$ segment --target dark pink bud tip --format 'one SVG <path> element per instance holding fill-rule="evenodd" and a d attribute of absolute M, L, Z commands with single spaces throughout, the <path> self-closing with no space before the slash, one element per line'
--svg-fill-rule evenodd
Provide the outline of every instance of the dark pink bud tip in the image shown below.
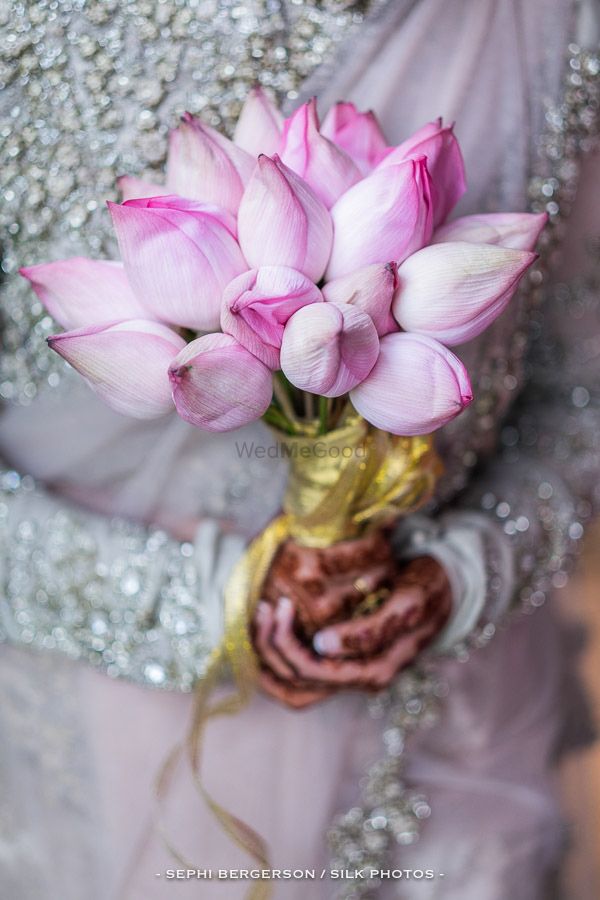
<path fill-rule="evenodd" d="M 184 378 L 186 374 L 192 367 L 188 365 L 183 365 L 173 369 L 169 369 L 169 377 L 172 383 L 177 384 L 181 383 Z"/>

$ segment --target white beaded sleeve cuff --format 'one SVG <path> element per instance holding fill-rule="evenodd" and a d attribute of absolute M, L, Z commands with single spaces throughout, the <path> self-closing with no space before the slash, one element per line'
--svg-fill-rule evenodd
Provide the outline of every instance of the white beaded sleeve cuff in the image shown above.
<path fill-rule="evenodd" d="M 453 608 L 449 621 L 431 648 L 443 653 L 461 642 L 471 633 L 484 614 L 487 621 L 495 621 L 507 609 L 514 590 L 514 560 L 513 551 L 505 535 L 483 514 L 466 511 L 448 513 L 434 520 L 422 515 L 413 516 L 401 522 L 394 533 L 394 546 L 399 559 L 407 561 L 420 556 L 432 556 L 444 567 L 450 582 L 453 600 Z"/>

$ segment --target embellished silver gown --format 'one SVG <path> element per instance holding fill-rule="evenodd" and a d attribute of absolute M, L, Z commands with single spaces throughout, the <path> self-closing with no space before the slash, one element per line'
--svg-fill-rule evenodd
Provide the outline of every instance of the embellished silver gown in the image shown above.
<path fill-rule="evenodd" d="M 258 80 L 290 109 L 315 92 L 323 109 L 341 97 L 376 111 L 391 143 L 438 115 L 456 120 L 470 187 L 457 212 L 542 209 L 551 215 L 539 266 L 507 312 L 482 337 L 460 349 L 474 378 L 475 402 L 438 439 L 446 470 L 434 506 L 399 526 L 399 552 L 435 554 L 449 569 L 455 605 L 453 618 L 436 646 L 375 700 L 349 693 L 302 713 L 289 712 L 260 696 L 240 715 L 210 726 L 204 772 L 212 793 L 269 840 L 273 867 L 432 870 L 435 878 L 272 882 L 275 898 L 395 897 L 454 900 L 539 900 L 559 863 L 565 835 L 552 784 L 552 757 L 561 728 L 562 636 L 549 597 L 566 585 L 578 544 L 598 503 L 600 341 L 598 307 L 599 164 L 593 153 L 600 100 L 597 4 L 559 0 L 197 0 L 193 3 L 97 0 L 5 0 L 0 5 L 0 108 L 2 264 L 0 399 L 0 881 L 9 900 L 162 900 L 171 896 L 242 898 L 248 883 L 190 879 L 169 885 L 164 873 L 175 866 L 153 810 L 153 779 L 170 748 L 185 732 L 192 690 L 221 631 L 220 589 L 244 544 L 278 509 L 286 474 L 282 463 L 245 456 L 240 444 L 269 440 L 260 424 L 226 435 L 204 435 L 174 416 L 152 423 L 130 422 L 109 410 L 47 350 L 44 338 L 56 328 L 15 273 L 19 266 L 72 255 L 114 256 L 104 200 L 116 198 L 115 180 L 123 172 L 160 179 L 168 129 L 186 109 L 230 130 L 249 87 Z M 164 816 L 166 837 L 201 869 L 247 866 L 248 861 L 213 822 L 183 769 L 172 783 Z"/>

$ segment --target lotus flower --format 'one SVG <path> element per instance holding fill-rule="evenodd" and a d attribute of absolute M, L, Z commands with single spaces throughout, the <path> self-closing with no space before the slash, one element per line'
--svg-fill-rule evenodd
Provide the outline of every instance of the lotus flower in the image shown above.
<path fill-rule="evenodd" d="M 242 110 L 235 129 L 234 143 L 255 158 L 261 154 L 272 155 L 279 150 L 284 120 L 283 116 L 260 87 L 254 87 L 250 92 Z"/>
<path fill-rule="evenodd" d="M 379 351 L 379 342 L 374 324 L 369 316 L 352 305 L 329 303 L 307 305 L 290 318 L 284 330 L 281 348 L 281 368 L 291 383 L 303 390 L 329 397 L 336 397 L 346 393 L 366 378 L 376 362 Z"/>
<path fill-rule="evenodd" d="M 395 319 L 405 331 L 417 332 L 431 336 L 451 346 L 472 339 L 482 332 L 506 307 L 522 275 L 537 257 L 529 251 L 514 250 L 483 244 L 473 244 L 466 242 L 447 242 L 427 247 L 407 259 L 398 269 L 398 286 L 393 305 Z"/>
<path fill-rule="evenodd" d="M 209 334 L 188 343 L 171 362 L 169 372 L 173 390 L 173 399 L 179 415 L 188 422 L 207 431 L 225 431 L 238 428 L 262 416 L 269 406 L 272 395 L 272 378 L 270 370 L 239 343 L 235 338 L 225 334 Z"/>
<path fill-rule="evenodd" d="M 327 280 L 337 278 L 363 266 L 393 259 L 400 262 L 429 242 L 432 231 L 431 185 L 425 156 L 379 169 L 344 193 L 331 210 L 334 227 L 334 239 L 327 270 Z"/>
<path fill-rule="evenodd" d="M 279 354 L 285 325 L 291 315 L 307 304 L 323 301 L 322 294 L 313 282 L 296 270 L 284 267 L 264 267 L 256 270 L 250 270 L 232 281 L 224 291 L 221 319 L 222 331 L 234 336 L 245 347 L 273 371 L 279 368 Z"/>
<path fill-rule="evenodd" d="M 362 179 L 361 172 L 350 156 L 320 133 L 315 99 L 299 108 L 285 123 L 280 154 L 282 162 L 303 178 L 312 188 L 328 209 L 354 184 Z"/>
<path fill-rule="evenodd" d="M 353 159 L 363 175 L 367 175 L 388 152 L 387 143 L 375 116 L 373 112 L 360 113 L 352 103 L 338 102 L 330 109 L 323 122 L 321 133 L 343 150 Z"/>
<path fill-rule="evenodd" d="M 454 354 L 437 341 L 422 335 L 398 333 L 388 335 L 381 340 L 379 357 L 369 376 L 350 393 L 351 399 L 357 411 L 378 428 L 397 434 L 411 436 L 431 432 L 441 427 L 461 412 L 472 401 L 472 391 L 466 368 Z"/>
<path fill-rule="evenodd" d="M 90 323 L 109 322 L 124 318 L 145 318 L 144 307 L 133 292 L 123 265 L 118 262 L 75 257 L 70 259 L 21 268 L 19 273 L 29 280 L 36 293 L 52 317 L 65 328 L 70 329 L 84 327 Z"/>
<path fill-rule="evenodd" d="M 298 390 L 330 398 L 349 395 L 357 410 L 373 425 L 403 435 L 425 433 L 446 423 L 470 401 L 471 392 L 465 368 L 446 347 L 474 338 L 505 309 L 523 274 L 535 257 L 533 249 L 546 217 L 515 213 L 496 213 L 445 220 L 465 190 L 464 165 L 454 130 L 436 119 L 395 147 L 389 147 L 373 113 L 362 113 L 349 103 L 337 103 L 321 122 L 313 99 L 284 119 L 261 87 L 251 90 L 231 141 L 188 113 L 170 136 L 165 184 L 128 176 L 118 179 L 124 202 L 109 204 L 122 261 L 75 258 L 21 269 L 50 313 L 68 332 L 50 339 L 50 345 L 77 369 L 114 409 L 129 416 L 152 417 L 175 409 L 186 421 L 212 432 L 236 428 L 263 415 L 273 422 L 299 414 L 299 406 L 315 409 L 310 398 L 298 403 Z M 296 389 L 285 399 L 280 381 L 273 401 L 273 371 L 281 368 Z"/>
<path fill-rule="evenodd" d="M 548 217 L 546 213 L 535 214 L 519 213 L 492 213 L 458 218 L 438 228 L 432 238 L 432 244 L 450 241 L 464 241 L 496 245 L 510 249 L 532 251 L 535 247 L 541 232 L 547 221 Z"/>
<path fill-rule="evenodd" d="M 186 113 L 179 128 L 171 133 L 168 162 L 167 181 L 173 193 L 212 204 L 216 204 L 236 215 L 245 186 L 254 170 L 255 158 L 213 129 Z"/>
<path fill-rule="evenodd" d="M 280 265 L 295 268 L 317 283 L 323 275 L 330 255 L 332 239 L 332 223 L 328 211 L 309 185 L 284 164 L 277 155 L 271 158 L 261 155 L 241 201 L 238 216 L 238 230 L 240 246 L 248 262 L 253 266 Z"/>
<path fill-rule="evenodd" d="M 227 215 L 218 208 L 197 203 L 190 203 L 171 196 L 129 201 L 121 205 L 109 204 L 126 272 L 133 289 L 151 315 L 161 320 L 194 329 L 208 330 L 219 327 L 222 292 L 229 281 L 245 270 L 247 265 L 232 232 Z"/>
<path fill-rule="evenodd" d="M 382 336 L 392 331 L 397 331 L 398 327 L 391 313 L 391 306 L 398 283 L 397 266 L 394 261 L 384 264 L 375 264 L 358 269 L 349 274 L 327 282 L 323 288 L 323 295 L 326 301 L 351 304 L 369 315 L 375 325 L 378 335 Z"/>
<path fill-rule="evenodd" d="M 380 169 L 395 165 L 407 158 L 425 156 L 432 184 L 433 222 L 436 226 L 445 220 L 465 191 L 466 183 L 463 159 L 458 143 L 454 135 L 452 126 L 444 127 L 440 118 L 437 121 L 424 126 L 413 135 L 385 156 L 380 165 Z"/>
<path fill-rule="evenodd" d="M 110 406 L 118 412 L 136 418 L 154 418 L 171 411 L 173 404 L 167 373 L 169 365 L 178 352 L 186 346 L 184 340 L 172 330 L 162 324 L 145 320 L 132 320 L 124 322 L 83 328 L 48 338 L 49 345 L 74 367 L 88 382 L 96 393 Z"/>

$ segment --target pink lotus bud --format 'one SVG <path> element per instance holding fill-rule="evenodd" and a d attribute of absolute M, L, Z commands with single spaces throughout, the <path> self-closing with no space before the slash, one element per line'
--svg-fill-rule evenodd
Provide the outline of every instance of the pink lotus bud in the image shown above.
<path fill-rule="evenodd" d="M 125 175 L 118 178 L 117 183 L 121 196 L 123 202 L 130 200 L 142 198 L 150 198 L 169 195 L 171 192 L 166 185 L 161 185 L 134 177 Z"/>
<path fill-rule="evenodd" d="M 351 401 L 360 415 L 377 428 L 399 435 L 410 436 L 429 433 L 441 427 L 460 413 L 472 401 L 472 391 L 466 368 L 453 353 L 431 338 L 418 334 L 396 333 L 382 337 L 379 356 L 369 376 L 351 392 Z"/>
<path fill-rule="evenodd" d="M 321 302 L 323 298 L 318 288 L 300 272 L 290 268 L 273 266 L 250 270 L 237 277 L 225 288 L 221 318 L 222 331 L 233 336 L 248 350 L 272 370 L 279 369 L 279 353 L 285 324 L 293 313 L 309 303 Z"/>
<path fill-rule="evenodd" d="M 334 279 L 367 265 L 386 262 L 391 259 L 401 262 L 428 242 L 432 231 L 430 181 L 424 157 L 417 159 L 409 159 L 396 165 L 378 169 L 348 190 L 332 208 L 331 215 L 334 225 L 334 241 L 327 271 L 327 280 Z"/>
<path fill-rule="evenodd" d="M 464 241 L 496 245 L 511 249 L 532 251 L 535 247 L 548 218 L 546 213 L 535 214 L 519 213 L 493 213 L 461 217 L 439 227 L 433 234 L 432 243 L 438 243 L 452 241 Z"/>
<path fill-rule="evenodd" d="M 153 197 L 141 197 L 126 201 L 127 208 L 174 210 L 211 216 L 218 221 L 236 238 L 237 232 L 236 217 L 221 206 L 206 203 L 196 200 L 182 197 L 175 194 L 161 194 Z"/>
<path fill-rule="evenodd" d="M 234 135 L 234 142 L 254 158 L 261 154 L 272 155 L 279 150 L 283 124 L 283 116 L 269 98 L 262 88 L 255 86 L 249 93 L 238 119 Z"/>
<path fill-rule="evenodd" d="M 231 230 L 233 222 L 228 214 L 213 207 L 169 196 L 109 205 L 125 268 L 134 291 L 152 315 L 164 321 L 198 330 L 208 330 L 219 327 L 222 291 L 229 281 L 248 268 Z"/>
<path fill-rule="evenodd" d="M 140 319 L 105 325 L 99 325 L 64 333 L 48 338 L 48 344 L 78 371 L 107 405 L 121 414 L 142 419 L 151 419 L 169 412 L 173 407 L 168 372 L 170 362 L 185 345 L 184 340 L 172 330 L 159 323 Z"/>
<path fill-rule="evenodd" d="M 269 406 L 272 396 L 272 376 L 270 370 L 247 350 L 232 336 L 225 334 L 207 334 L 189 343 L 172 362 L 169 372 L 176 409 L 181 417 L 195 426 L 211 432 L 231 431 L 261 417 Z"/>
<path fill-rule="evenodd" d="M 251 176 L 255 163 L 254 158 L 225 137 L 186 112 L 179 127 L 171 133 L 167 165 L 167 183 L 172 193 L 220 206 L 235 215 L 246 183 Z"/>
<path fill-rule="evenodd" d="M 387 143 L 374 113 L 370 111 L 363 113 L 358 111 L 353 103 L 345 102 L 340 102 L 331 107 L 325 118 L 321 127 L 321 133 L 345 151 L 355 162 L 363 175 L 368 174 L 382 159 L 387 149 Z"/>
<path fill-rule="evenodd" d="M 438 120 L 424 126 L 388 154 L 380 164 L 379 168 L 395 165 L 410 156 L 416 157 L 425 156 L 427 160 L 427 166 L 432 183 L 433 219 L 434 227 L 444 221 L 466 190 L 466 182 L 464 164 L 459 145 L 453 133 L 453 126 L 443 127 L 442 120 Z"/>
<path fill-rule="evenodd" d="M 348 303 L 368 314 L 374 323 L 379 336 L 399 330 L 391 311 L 392 302 L 397 285 L 397 265 L 393 262 L 370 265 L 333 280 L 324 285 L 322 292 L 326 301 L 338 303 Z"/>
<path fill-rule="evenodd" d="M 310 185 L 326 207 L 330 208 L 347 189 L 361 179 L 361 172 L 352 160 L 346 153 L 320 134 L 315 98 L 304 104 L 285 122 L 280 154 L 282 162 L 300 176 Z"/>
<path fill-rule="evenodd" d="M 426 334 L 448 345 L 460 344 L 477 336 L 504 310 L 525 270 L 532 264 L 537 256 L 529 251 L 512 250 L 486 244 L 473 244 L 465 242 L 449 242 L 428 246 L 406 260 L 398 269 L 398 287 L 393 305 L 394 316 L 404 330 Z"/>
<path fill-rule="evenodd" d="M 82 257 L 68 259 L 21 268 L 19 273 L 29 280 L 35 292 L 52 317 L 65 328 L 72 329 L 95 323 L 108 322 L 148 316 L 134 294 L 121 263 L 107 260 L 94 260 Z"/>
<path fill-rule="evenodd" d="M 347 304 L 315 303 L 301 309 L 290 318 L 284 330 L 281 348 L 281 367 L 288 380 L 301 389 L 329 397 L 339 396 L 349 391 L 363 380 L 373 368 L 379 352 L 379 341 L 375 327 L 369 316 L 355 307 Z"/>
<path fill-rule="evenodd" d="M 317 283 L 323 275 L 330 253 L 332 241 L 332 222 L 328 211 L 309 186 L 276 156 L 272 158 L 262 155 L 243 195 L 238 214 L 238 230 L 240 246 L 249 264 L 256 269 L 265 266 L 288 266 L 298 270 Z"/>

